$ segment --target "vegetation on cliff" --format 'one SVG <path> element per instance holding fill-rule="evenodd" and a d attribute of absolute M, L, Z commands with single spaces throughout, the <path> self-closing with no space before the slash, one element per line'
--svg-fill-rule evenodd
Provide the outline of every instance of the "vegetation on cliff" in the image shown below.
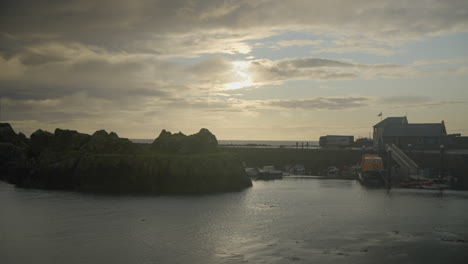
<path fill-rule="evenodd" d="M 72 130 L 55 129 L 54 133 L 38 130 L 28 138 L 21 134 L 16 134 L 9 124 L 0 124 L 0 178 L 21 187 L 65 189 L 97 191 L 140 192 L 148 192 L 162 194 L 198 194 L 241 190 L 252 185 L 250 179 L 246 176 L 240 161 L 233 154 L 218 152 L 216 137 L 206 129 L 202 129 L 197 134 L 186 136 L 181 133 L 173 134 L 164 130 L 151 146 L 149 150 L 120 137 L 115 133 L 102 130 L 97 131 L 92 135 L 85 134 Z"/>

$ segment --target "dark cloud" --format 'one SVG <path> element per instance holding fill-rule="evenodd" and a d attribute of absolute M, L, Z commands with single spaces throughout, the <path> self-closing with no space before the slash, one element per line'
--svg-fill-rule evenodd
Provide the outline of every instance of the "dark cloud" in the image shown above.
<path fill-rule="evenodd" d="M 249 86 L 256 87 L 296 80 L 333 80 L 415 76 L 419 73 L 407 66 L 387 64 L 360 64 L 349 61 L 320 58 L 295 58 L 279 60 L 255 60 L 246 66 L 235 66 L 225 58 L 218 56 L 192 64 L 168 61 L 175 58 L 191 58 L 206 54 L 247 54 L 264 39 L 292 29 L 344 39 L 336 44 L 338 50 L 374 49 L 374 53 L 392 54 L 393 47 L 403 42 L 430 36 L 468 31 L 468 4 L 467 0 L 401 1 L 363 0 L 310 1 L 302 0 L 241 0 L 237 1 L 203 0 L 134 0 L 68 0 L 16 0 L 2 2 L 0 9 L 0 90 L 2 97 L 10 102 L 7 106 L 12 120 L 48 120 L 99 120 L 116 115 L 129 122 L 135 118 L 129 112 L 137 114 L 153 113 L 157 116 L 166 116 L 165 122 L 171 122 L 169 113 L 180 111 L 180 116 L 193 111 L 213 111 L 228 112 L 255 111 L 259 109 L 348 109 L 373 104 L 373 100 L 362 97 L 332 98 L 328 97 L 297 100 L 233 101 L 208 95 L 224 89 L 227 83 L 240 83 L 240 87 Z M 392 105 L 415 105 L 394 97 Z M 421 99 L 420 105 L 443 102 Z"/>
<path fill-rule="evenodd" d="M 46 55 L 38 53 L 25 51 L 20 55 L 20 59 L 23 64 L 25 65 L 29 65 L 33 66 L 52 62 L 56 62 L 65 61 L 65 58 L 61 56 L 51 55 Z"/>
<path fill-rule="evenodd" d="M 84 93 L 94 97 L 113 99 L 123 96 L 128 97 L 141 96 L 164 97 L 168 96 L 179 89 L 186 90 L 183 86 L 176 83 L 169 83 L 163 79 L 172 79 L 174 64 L 149 58 L 142 57 L 102 55 L 93 53 L 84 56 L 46 63 L 32 64 L 26 65 L 19 71 L 18 76 L 4 79 L 0 78 L 0 88 L 3 97 L 17 99 L 38 99 L 57 98 L 78 93 Z"/>
<path fill-rule="evenodd" d="M 251 62 L 251 68 L 256 83 L 264 84 L 270 82 L 281 82 L 298 79 L 303 80 L 320 80 L 324 81 L 331 80 L 354 79 L 361 78 L 367 79 L 381 77 L 404 77 L 418 74 L 416 70 L 407 67 L 403 65 L 391 64 L 362 64 L 345 61 L 319 58 L 290 58 L 274 61 L 265 59 L 257 60 Z"/>
<path fill-rule="evenodd" d="M 163 87 L 164 89 L 159 90 L 156 88 L 134 88 L 136 87 L 126 89 L 119 87 L 111 88 L 113 87 L 91 86 L 93 85 L 85 86 L 80 86 L 73 84 L 58 84 L 56 85 L 52 84 L 48 85 L 46 84 L 41 85 L 37 84 L 35 85 L 26 83 L 12 82 L 0 82 L 0 88 L 3 98 L 8 98 L 18 100 L 36 100 L 55 99 L 80 93 L 85 93 L 86 95 L 98 98 L 103 98 L 111 100 L 116 100 L 122 97 L 169 97 L 172 93 L 169 91 L 172 87 Z"/>
<path fill-rule="evenodd" d="M 221 43 L 227 40 L 238 41 L 257 38 L 261 31 L 275 35 L 274 31 L 293 27 L 335 33 L 343 29 L 347 35 L 358 35 L 390 40 L 405 39 L 415 39 L 428 35 L 434 35 L 467 30 L 467 17 L 468 3 L 464 0 L 438 0 L 428 3 L 416 1 L 385 1 L 381 0 L 333 1 L 313 1 L 293 0 L 289 1 L 269 0 L 248 1 L 190 0 L 133 1 L 115 0 L 72 0 L 68 1 L 52 0 L 44 1 L 18 0 L 3 2 L 0 14 L 0 33 L 15 37 L 15 47 L 52 39 L 58 42 L 67 41 L 102 47 L 110 51 L 123 51 L 137 53 L 165 54 L 174 51 L 182 53 L 182 48 L 194 54 L 211 51 L 202 48 L 210 42 Z M 11 43 L 0 46 L 4 54 L 16 51 Z"/>
<path fill-rule="evenodd" d="M 362 97 L 350 97 L 340 98 L 330 97 L 326 98 L 318 97 L 320 98 L 302 99 L 276 100 L 272 100 L 264 103 L 265 105 L 275 107 L 291 109 L 317 110 L 323 110 L 321 109 L 332 110 L 338 110 L 368 106 L 370 103 L 368 98 Z"/>
<path fill-rule="evenodd" d="M 355 66 L 351 63 L 329 59 L 317 58 L 296 58 L 292 59 L 285 59 L 278 62 L 277 67 L 282 68 L 307 68 L 328 67 L 350 67 Z"/>
<path fill-rule="evenodd" d="M 416 96 L 410 95 L 412 96 L 396 96 L 382 97 L 376 101 L 382 105 L 387 105 L 391 108 L 397 109 L 398 108 L 407 108 L 424 107 L 439 106 L 446 105 L 463 104 L 467 104 L 468 102 L 467 100 L 441 100 L 435 99 L 429 96 Z"/>
<path fill-rule="evenodd" d="M 94 113 L 80 111 L 74 112 L 65 112 L 58 108 L 56 111 L 27 111 L 23 109 L 19 112 L 8 112 L 6 118 L 11 122 L 25 121 L 30 120 L 34 120 L 39 122 L 56 123 L 60 123 L 69 122 L 77 120 L 82 120 L 98 118 L 101 116 Z"/>
<path fill-rule="evenodd" d="M 215 75 L 223 74 L 227 72 L 232 68 L 232 64 L 230 62 L 223 58 L 219 56 L 213 56 L 213 57 L 195 64 L 193 65 L 187 66 L 185 70 L 187 74 L 192 74 L 207 77 L 211 77 Z"/>

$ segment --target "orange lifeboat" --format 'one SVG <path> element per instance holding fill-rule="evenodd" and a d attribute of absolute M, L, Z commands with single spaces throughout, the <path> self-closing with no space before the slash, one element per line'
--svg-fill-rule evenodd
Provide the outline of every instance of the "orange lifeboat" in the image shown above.
<path fill-rule="evenodd" d="M 384 171 L 383 161 L 381 157 L 375 154 L 363 154 L 361 161 L 361 168 L 358 174 L 359 180 L 363 185 L 368 186 L 378 187 L 382 186 L 386 186 L 389 184 L 387 179 L 385 169 Z"/>
<path fill-rule="evenodd" d="M 381 157 L 375 154 L 364 154 L 361 161 L 361 170 L 364 171 L 384 170 L 383 162 Z"/>

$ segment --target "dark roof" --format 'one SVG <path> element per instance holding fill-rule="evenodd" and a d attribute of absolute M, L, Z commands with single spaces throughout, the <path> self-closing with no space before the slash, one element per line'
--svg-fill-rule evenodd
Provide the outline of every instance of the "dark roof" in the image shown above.
<path fill-rule="evenodd" d="M 385 128 L 384 133 L 384 137 L 405 137 L 403 136 L 412 137 L 436 137 L 447 134 L 446 132 L 445 123 L 427 123 L 425 124 L 411 124 L 393 125 Z"/>
<path fill-rule="evenodd" d="M 404 124 L 408 124 L 407 117 L 405 116 L 403 117 L 388 117 L 383 120 L 375 125 L 373 126 L 376 127 L 385 127 L 391 125 L 397 125 Z"/>

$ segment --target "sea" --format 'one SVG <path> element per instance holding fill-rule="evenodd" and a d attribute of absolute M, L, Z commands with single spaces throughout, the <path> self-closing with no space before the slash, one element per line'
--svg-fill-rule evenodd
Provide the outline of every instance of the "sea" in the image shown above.
<path fill-rule="evenodd" d="M 302 148 L 318 148 L 320 142 L 316 141 L 309 141 L 301 140 L 291 141 L 269 140 L 218 140 L 218 144 L 221 146 L 236 147 L 240 147 L 263 148 L 297 148 L 295 147 Z M 152 143 L 155 139 L 131 139 L 132 142 L 137 143 L 141 143 L 148 144 Z"/>
<path fill-rule="evenodd" d="M 351 263 L 467 263 L 468 255 L 468 192 L 401 189 L 366 189 L 357 182 L 348 180 L 328 180 L 313 178 L 286 178 L 282 180 L 270 181 L 254 181 L 253 186 L 240 192 L 200 196 L 100 195 L 67 191 L 57 191 L 16 188 L 12 185 L 0 181 L 0 264 L 98 263 L 126 264 L 131 263 L 151 264 L 157 263 Z"/>

